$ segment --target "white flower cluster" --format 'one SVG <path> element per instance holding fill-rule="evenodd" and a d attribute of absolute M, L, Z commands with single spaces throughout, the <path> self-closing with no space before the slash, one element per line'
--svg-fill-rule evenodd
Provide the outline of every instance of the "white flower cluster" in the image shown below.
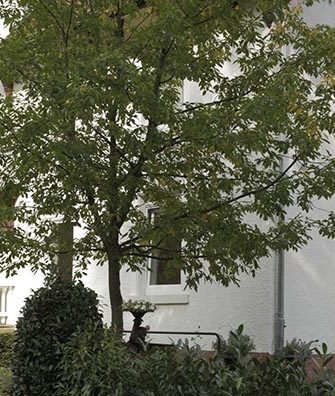
<path fill-rule="evenodd" d="M 122 307 L 123 311 L 136 312 L 154 312 L 156 308 L 156 305 L 144 300 L 132 300 L 130 299 L 122 304 Z"/>

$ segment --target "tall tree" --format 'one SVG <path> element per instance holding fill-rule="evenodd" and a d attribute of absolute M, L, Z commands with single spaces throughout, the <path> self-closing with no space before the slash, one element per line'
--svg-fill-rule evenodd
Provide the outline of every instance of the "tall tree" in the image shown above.
<path fill-rule="evenodd" d="M 22 86 L 11 107 L 4 99 L 0 111 L 0 148 L 13 152 L 15 177 L 28 198 L 16 206 L 16 218 L 22 225 L 11 236 L 11 244 L 2 236 L 5 248 L 1 253 L 0 268 L 10 274 L 28 262 L 35 269 L 51 270 L 54 249 L 55 215 L 71 226 L 80 224 L 85 234 L 74 239 L 73 252 L 77 268 L 85 268 L 92 257 L 100 264 L 108 262 L 110 299 L 113 325 L 120 329 L 123 325 L 121 305 L 120 270 L 124 264 L 134 271 L 146 268 L 148 257 L 155 257 L 158 248 L 164 250 L 166 262 L 186 273 L 187 286 L 196 288 L 201 280 L 237 283 L 241 271 L 255 275 L 260 259 L 279 249 L 299 248 L 307 242 L 310 228 L 320 224 L 322 233 L 329 234 L 334 217 L 317 222 L 308 217 L 314 198 L 330 198 L 335 190 L 334 159 L 327 147 L 333 138 L 334 70 L 335 38 L 333 29 L 321 25 L 310 29 L 302 20 L 300 7 L 292 8 L 287 0 L 256 0 L 248 2 L 224 0 L 145 1 L 125 0 L 7 0 L 2 2 L 1 14 L 10 29 L 10 36 L 0 44 L 0 77 L 5 80 L 16 81 Z M 181 102 L 182 84 L 196 84 L 203 95 L 201 101 Z M 147 216 L 142 203 L 151 203 L 161 211 L 154 221 Z M 297 207 L 295 217 L 285 217 L 287 207 Z M 172 237 L 183 242 L 172 246 L 166 243 Z"/>

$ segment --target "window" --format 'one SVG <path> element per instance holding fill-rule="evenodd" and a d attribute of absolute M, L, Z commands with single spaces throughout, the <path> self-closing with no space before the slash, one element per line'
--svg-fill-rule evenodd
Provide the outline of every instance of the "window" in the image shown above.
<path fill-rule="evenodd" d="M 184 290 L 185 282 L 185 277 L 178 266 L 174 262 L 173 258 L 178 257 L 182 244 L 181 240 L 171 235 L 163 241 L 157 241 L 159 247 L 151 252 L 152 257 L 148 259 L 148 271 L 136 274 L 136 284 L 134 294 L 130 294 L 127 298 L 136 299 L 143 299 L 159 305 L 164 305 L 189 304 L 189 296 L 188 292 Z M 151 207 L 153 205 L 146 204 L 146 213 L 149 219 L 153 222 L 159 217 L 159 209 Z"/>
<path fill-rule="evenodd" d="M 8 302 L 9 298 L 9 293 L 15 288 L 12 286 L 0 286 L 0 326 L 7 325 L 8 318 L 9 314 L 9 306 Z"/>
<path fill-rule="evenodd" d="M 166 239 L 159 244 L 159 248 L 153 250 L 152 255 L 153 257 L 149 259 L 149 286 L 158 285 L 181 285 L 181 271 L 172 261 L 174 257 L 179 254 L 181 247 L 181 242 L 179 238 L 173 235 L 169 235 Z M 148 212 L 149 220 L 154 221 L 159 215 L 159 209 L 150 209 Z"/>

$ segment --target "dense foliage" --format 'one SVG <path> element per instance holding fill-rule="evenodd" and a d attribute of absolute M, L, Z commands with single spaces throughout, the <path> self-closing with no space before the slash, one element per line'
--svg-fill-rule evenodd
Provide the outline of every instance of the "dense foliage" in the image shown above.
<path fill-rule="evenodd" d="M 210 358 L 205 358 L 199 349 L 180 345 L 173 348 L 159 348 L 148 351 L 139 356 L 131 353 L 106 329 L 94 330 L 77 333 L 64 347 L 63 359 L 61 363 L 63 374 L 59 381 L 57 394 L 61 396 L 88 396 L 92 395 L 107 396 L 192 396 L 196 395 L 213 396 L 308 396 L 333 395 L 335 390 L 334 385 L 334 375 L 331 384 L 329 375 L 326 380 L 316 379 L 312 381 L 307 381 L 304 363 L 300 359 L 292 361 L 281 358 L 267 359 L 262 364 L 241 349 L 237 355 L 234 367 L 226 366 L 221 356 L 216 354 Z M 238 341 L 242 346 L 245 339 Z M 235 333 L 238 337 L 242 335 Z"/>
<path fill-rule="evenodd" d="M 12 329 L 0 329 L 0 396 L 8 395 L 11 387 L 11 381 L 12 377 L 11 368 L 13 356 L 13 350 L 14 346 L 15 334 Z"/>
<path fill-rule="evenodd" d="M 15 334 L 14 332 L 9 330 L 10 331 L 0 331 L 0 367 L 10 367 L 13 355 L 13 348 L 14 344 Z"/>
<path fill-rule="evenodd" d="M 83 270 L 93 257 L 100 265 L 108 260 L 110 293 L 113 324 L 122 328 L 122 297 L 120 287 L 120 270 L 123 264 L 135 271 L 147 266 L 147 259 L 163 248 L 168 264 L 185 272 L 187 285 L 196 288 L 201 280 L 217 281 L 225 285 L 239 281 L 240 272 L 255 274 L 261 258 L 281 249 L 296 249 L 307 243 L 312 225 L 321 226 L 321 234 L 334 236 L 334 214 L 319 223 L 308 217 L 315 198 L 330 198 L 335 190 L 335 160 L 329 148 L 334 135 L 334 82 L 335 34 L 333 28 L 325 26 L 308 27 L 302 18 L 303 6 L 313 4 L 312 0 L 301 0 L 295 7 L 290 0 L 187 0 L 183 1 L 147 0 L 144 8 L 135 0 L 47 0 L 0 0 L 0 15 L 10 29 L 10 35 L 0 43 L 0 78 L 4 83 L 19 82 L 20 93 L 0 100 L 0 186 L 4 195 L 14 194 L 31 198 L 31 202 L 21 200 L 14 210 L 2 200 L 0 206 L 0 220 L 12 218 L 25 225 L 10 232 L 0 232 L 0 270 L 12 274 L 25 264 L 48 271 L 54 255 L 61 252 L 55 248 L 56 216 L 70 226 L 84 225 L 85 231 L 74 240 L 75 263 Z M 160 215 L 149 220 L 143 201 L 160 208 Z"/>
<path fill-rule="evenodd" d="M 66 283 L 57 280 L 50 284 L 37 290 L 27 299 L 22 310 L 22 315 L 17 324 L 16 338 L 14 350 L 13 377 L 13 395 L 18 396 L 48 396 L 54 394 L 60 372 L 57 368 L 62 356 L 61 345 L 68 341 L 75 331 L 86 328 L 94 323 L 98 328 L 102 326 L 102 316 L 98 309 L 98 300 L 95 292 L 87 288 L 81 283 L 70 282 Z"/>
<path fill-rule="evenodd" d="M 229 335 L 228 340 L 222 339 L 220 345 L 220 350 L 218 352 L 223 358 L 226 366 L 233 368 L 237 366 L 237 364 L 245 359 L 250 359 L 250 353 L 256 349 L 256 347 L 250 336 L 244 333 L 243 334 L 244 327 L 242 324 L 234 331 L 230 331 Z M 217 347 L 217 344 L 214 345 Z"/>

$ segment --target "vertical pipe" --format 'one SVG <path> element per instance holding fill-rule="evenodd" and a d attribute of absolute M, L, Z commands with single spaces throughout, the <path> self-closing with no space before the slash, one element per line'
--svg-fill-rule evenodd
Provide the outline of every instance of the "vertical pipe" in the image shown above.
<path fill-rule="evenodd" d="M 276 255 L 275 276 L 275 303 L 274 326 L 274 352 L 277 354 L 284 345 L 284 331 L 285 327 L 284 310 L 284 297 L 285 275 L 284 271 L 285 267 L 285 260 L 284 251 L 280 250 Z"/>
<path fill-rule="evenodd" d="M 277 354 L 284 345 L 284 339 L 285 321 L 284 310 L 285 288 L 285 256 L 283 250 L 279 250 L 276 255 L 275 272 L 275 301 L 274 324 L 274 352 Z M 291 53 L 291 49 L 288 45 L 283 48 L 283 54 L 285 58 L 289 58 Z M 284 159 L 282 158 L 279 164 L 279 171 L 282 173 L 284 169 Z M 284 220 L 284 215 L 283 214 L 282 217 L 277 221 Z"/>
<path fill-rule="evenodd" d="M 276 254 L 275 261 L 275 300 L 274 323 L 274 351 L 276 355 L 284 345 L 284 331 L 285 327 L 284 310 L 285 286 L 285 257 L 284 252 L 281 248 Z M 282 158 L 279 164 L 279 170 L 281 174 L 284 169 L 283 159 Z M 278 221 L 284 221 L 284 214 L 279 216 Z"/>

